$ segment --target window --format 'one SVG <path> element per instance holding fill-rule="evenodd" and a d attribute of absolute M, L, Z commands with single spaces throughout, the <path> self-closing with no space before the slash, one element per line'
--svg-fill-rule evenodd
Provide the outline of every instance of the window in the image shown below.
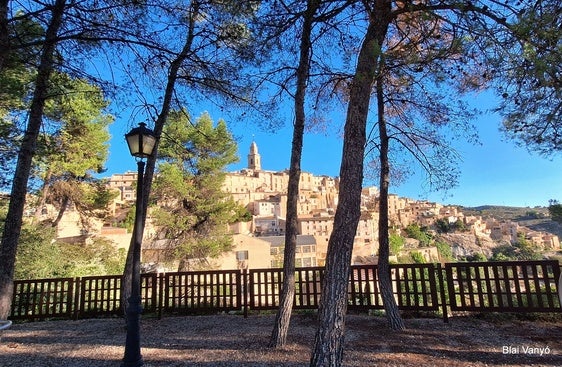
<path fill-rule="evenodd" d="M 236 253 L 236 257 L 237 261 L 248 260 L 249 256 L 248 251 L 237 251 Z"/>

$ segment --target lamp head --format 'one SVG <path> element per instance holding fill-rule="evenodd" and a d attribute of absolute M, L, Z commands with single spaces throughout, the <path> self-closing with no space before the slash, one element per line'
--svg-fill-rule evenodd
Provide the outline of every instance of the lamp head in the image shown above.
<path fill-rule="evenodd" d="M 133 128 L 130 132 L 125 135 L 125 136 L 131 155 L 138 158 L 146 158 L 151 156 L 152 154 L 156 139 L 154 132 L 150 129 L 147 128 L 145 123 L 141 122 L 138 127 Z"/>

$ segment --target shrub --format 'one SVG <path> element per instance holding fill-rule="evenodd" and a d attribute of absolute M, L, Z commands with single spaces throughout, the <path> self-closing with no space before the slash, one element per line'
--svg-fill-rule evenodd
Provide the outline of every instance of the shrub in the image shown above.
<path fill-rule="evenodd" d="M 436 246 L 440 256 L 443 260 L 454 260 L 453 256 L 451 246 L 447 243 L 441 240 L 437 240 L 436 242 L 435 240 L 435 246 Z"/>
<path fill-rule="evenodd" d="M 426 262 L 424 256 L 419 252 L 415 251 L 417 252 L 414 252 L 410 253 L 410 256 L 414 263 L 421 264 L 427 263 Z"/>

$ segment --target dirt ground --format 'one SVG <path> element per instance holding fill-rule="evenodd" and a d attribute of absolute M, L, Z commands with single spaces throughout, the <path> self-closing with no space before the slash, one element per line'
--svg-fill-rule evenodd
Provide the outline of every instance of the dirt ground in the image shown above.
<path fill-rule="evenodd" d="M 400 333 L 390 332 L 383 316 L 349 315 L 346 322 L 346 344 L 344 360 L 346 366 L 562 366 L 562 315 L 544 320 L 522 320 L 518 318 L 453 317 L 447 324 L 438 318 L 406 318 L 407 331 Z M 142 318 L 142 354 L 146 367 L 215 366 L 308 366 L 310 351 L 316 328 L 316 315 L 293 315 L 287 346 L 278 350 L 266 348 L 275 318 L 271 315 L 252 315 L 247 318 L 237 315 L 192 316 L 186 317 Z M 93 319 L 76 321 L 53 321 L 15 324 L 0 337 L 0 367 L 87 366 L 93 367 L 119 366 L 124 352 L 125 331 L 123 319 Z"/>

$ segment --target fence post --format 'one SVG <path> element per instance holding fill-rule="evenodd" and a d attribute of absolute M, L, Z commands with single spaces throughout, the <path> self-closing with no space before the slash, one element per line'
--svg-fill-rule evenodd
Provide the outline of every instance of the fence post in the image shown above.
<path fill-rule="evenodd" d="M 164 285 L 165 273 L 158 273 L 157 276 L 158 281 L 157 279 L 158 288 L 157 286 L 158 298 L 157 306 L 158 308 L 158 320 L 162 319 L 163 310 L 164 306 Z"/>
<path fill-rule="evenodd" d="M 244 318 L 248 318 L 248 305 L 249 293 L 248 274 L 248 270 L 245 268 L 241 270 L 241 288 L 242 302 L 243 312 Z"/>
<path fill-rule="evenodd" d="M 443 317 L 443 321 L 448 324 L 448 321 L 447 298 L 445 295 L 445 288 L 443 272 L 444 270 L 441 265 L 441 263 L 437 263 L 438 280 L 439 282 L 440 287 L 439 291 L 440 295 L 440 302 L 442 307 Z"/>
<path fill-rule="evenodd" d="M 80 308 L 80 301 L 81 283 L 81 279 L 80 277 L 76 277 L 72 283 L 73 293 L 74 291 L 73 298 L 73 303 L 72 301 L 73 307 L 72 311 L 73 313 L 73 319 L 76 320 L 79 318 Z"/>
<path fill-rule="evenodd" d="M 562 272 L 561 270 L 558 282 L 558 294 L 560 302 L 561 308 L 562 306 Z"/>
<path fill-rule="evenodd" d="M 562 307 L 562 264 L 559 264 L 559 271 L 560 273 L 558 283 L 558 293 L 561 309 Z"/>

